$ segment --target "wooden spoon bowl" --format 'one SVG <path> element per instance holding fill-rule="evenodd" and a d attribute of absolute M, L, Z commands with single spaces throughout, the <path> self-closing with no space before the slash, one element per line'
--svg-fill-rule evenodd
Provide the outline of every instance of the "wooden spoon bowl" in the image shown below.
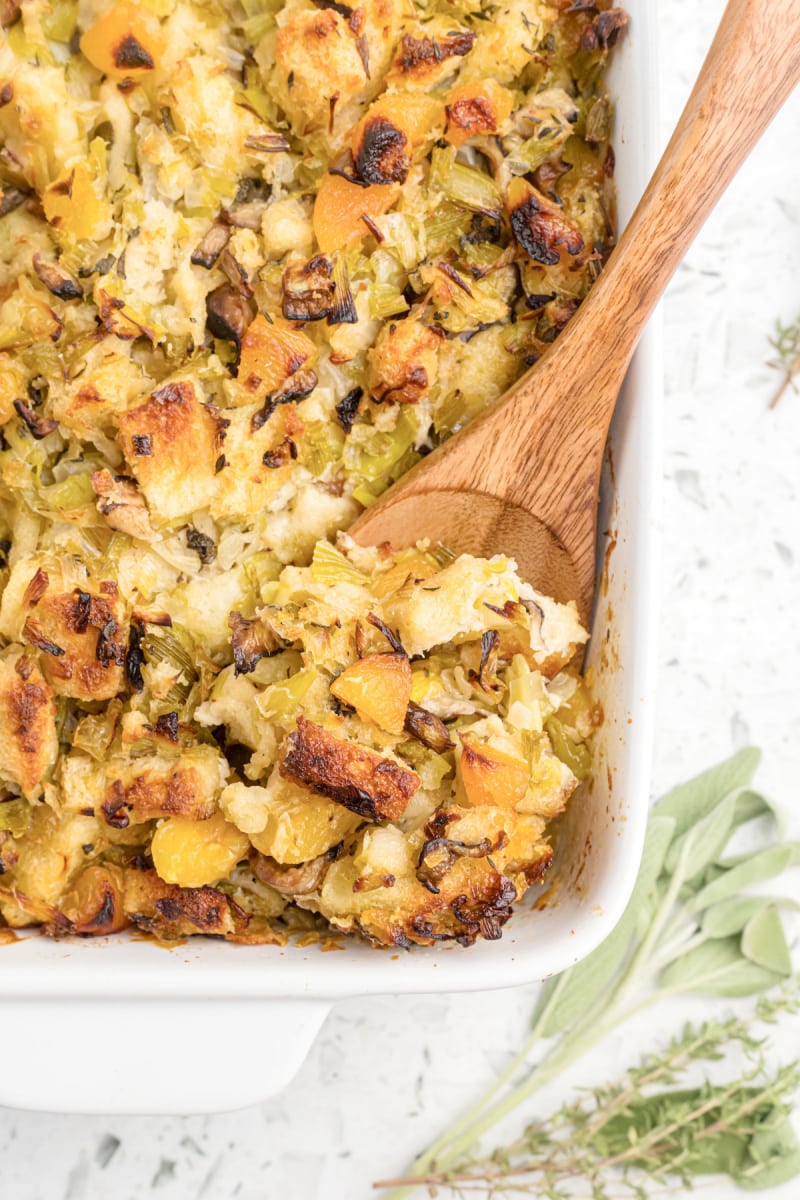
<path fill-rule="evenodd" d="M 624 375 L 644 325 L 703 222 L 748 153 L 800 77 L 800 0 L 730 0 L 684 114 L 642 199 L 599 280 L 553 348 L 500 399 L 411 470 L 355 522 L 350 533 L 360 543 L 404 547 L 426 536 L 456 551 L 488 556 L 501 552 L 514 556 L 523 577 L 558 600 L 575 599 L 585 622 L 590 616 L 594 586 L 597 509 L 601 463 L 609 427 Z"/>

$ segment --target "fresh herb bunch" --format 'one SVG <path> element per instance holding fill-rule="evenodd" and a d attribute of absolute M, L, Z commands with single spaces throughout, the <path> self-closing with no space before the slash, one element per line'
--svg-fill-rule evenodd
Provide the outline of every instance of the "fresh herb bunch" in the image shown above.
<path fill-rule="evenodd" d="M 800 1174 L 800 1148 L 789 1122 L 791 1096 L 800 1084 L 800 1065 L 794 1063 L 769 1073 L 755 1029 L 800 1008 L 800 996 L 779 909 L 799 906 L 787 896 L 754 894 L 746 889 L 775 878 L 800 861 L 800 844 L 783 841 L 778 816 L 768 800 L 749 786 L 761 755 L 749 748 L 668 793 L 652 809 L 637 883 L 620 922 L 593 954 L 543 987 L 528 1039 L 511 1064 L 469 1111 L 417 1160 L 408 1176 L 377 1185 L 393 1188 L 387 1200 L 399 1200 L 416 1185 L 449 1186 L 461 1193 L 477 1190 L 497 1195 L 519 1192 L 553 1198 L 576 1194 L 563 1188 L 580 1178 L 593 1200 L 619 1194 L 647 1197 L 646 1183 L 677 1176 L 687 1186 L 696 1174 L 725 1174 L 750 1191 L 768 1187 Z M 584 1095 L 547 1118 L 530 1123 L 515 1141 L 486 1155 L 476 1149 L 482 1137 L 632 1015 L 666 997 L 689 993 L 738 998 L 779 988 L 778 994 L 762 995 L 754 1014 L 688 1027 L 661 1052 L 626 1072 L 618 1081 Z M 721 1058 L 736 1047 L 747 1063 L 738 1078 L 689 1086 L 684 1073 Z M 754 845 L 756 831 L 752 821 L 772 817 L 772 834 L 760 848 L 741 855 L 728 852 L 732 839 Z M 546 1038 L 551 1044 L 538 1056 L 533 1053 Z"/>
<path fill-rule="evenodd" d="M 770 403 L 771 409 L 777 405 L 785 392 L 790 386 L 797 390 L 795 379 L 800 372 L 800 315 L 794 322 L 784 325 L 779 319 L 776 324 L 776 333 L 774 338 L 770 339 L 770 343 L 777 352 L 777 358 L 770 361 L 769 365 L 776 368 L 781 374 L 782 379 Z"/>

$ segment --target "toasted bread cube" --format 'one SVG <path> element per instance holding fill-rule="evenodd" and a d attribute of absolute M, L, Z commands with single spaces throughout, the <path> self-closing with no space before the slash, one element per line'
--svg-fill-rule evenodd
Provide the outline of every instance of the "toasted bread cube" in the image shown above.
<path fill-rule="evenodd" d="M 419 788 L 421 782 L 419 776 L 392 759 L 384 757 L 354 743 L 341 740 L 314 723 L 300 716 L 296 732 L 290 735 L 285 756 L 279 768 L 282 775 L 326 796 L 361 816 L 371 820 L 398 820 L 403 814 L 409 801 Z"/>
<path fill-rule="evenodd" d="M 32 797 L 37 794 L 45 771 L 55 763 L 58 752 L 58 743 L 56 733 L 56 705 L 53 691 L 31 657 L 21 652 L 0 661 L 0 727 L 4 731 L 0 743 L 0 777 L 17 785 L 25 796 Z"/>
<path fill-rule="evenodd" d="M 146 497 L 154 525 L 162 524 L 208 505 L 215 490 L 215 468 L 223 449 L 222 426 L 214 411 L 199 399 L 195 385 L 188 379 L 163 384 L 145 403 L 122 414 L 119 419 L 120 444 L 131 471 L 137 479 Z"/>

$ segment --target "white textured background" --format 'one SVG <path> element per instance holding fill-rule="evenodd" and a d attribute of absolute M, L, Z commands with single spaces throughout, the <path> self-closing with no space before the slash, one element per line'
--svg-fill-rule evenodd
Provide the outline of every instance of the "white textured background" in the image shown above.
<path fill-rule="evenodd" d="M 666 306 L 665 551 L 660 689 L 654 785 L 657 792 L 751 740 L 766 749 L 761 783 L 797 815 L 800 772 L 800 396 L 788 392 L 775 412 L 766 408 L 778 376 L 766 366 L 775 319 L 790 320 L 800 311 L 800 92 L 782 112 L 712 218 L 671 287 Z M 204 1118 L 121 1118 L 50 1116 L 0 1110 L 0 1178 L 4 1195 L 21 1200 L 229 1200 L 367 1200 L 372 1179 L 399 1171 L 490 1079 L 521 1038 L 534 997 L 531 988 L 513 992 L 349 1002 L 336 1008 L 297 1079 L 280 1098 L 241 1113 Z M 664 139 L 675 122 L 723 8 L 722 0 L 658 0 L 661 31 L 661 90 Z M 599 1081 L 620 1050 L 627 1062 L 634 1046 L 628 1033 L 624 1042 L 584 1064 L 573 1082 Z M 672 1022 L 664 1008 L 637 1030 L 642 1051 Z M 734 1188 L 703 1187 L 707 1200 L 733 1200 Z M 800 1053 L 795 1032 L 787 1031 L 783 1051 Z M 772 1194 L 788 1200 L 798 1194 L 794 1185 Z M 113 1054 L 113 1037 L 103 1036 L 103 1051 Z M 226 1030 L 219 1029 L 216 1050 L 225 1044 Z"/>

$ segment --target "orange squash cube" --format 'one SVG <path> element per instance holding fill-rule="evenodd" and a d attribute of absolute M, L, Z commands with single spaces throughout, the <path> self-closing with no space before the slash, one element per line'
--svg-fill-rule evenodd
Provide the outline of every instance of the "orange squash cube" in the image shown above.
<path fill-rule="evenodd" d="M 159 20 L 143 6 L 130 0 L 121 0 L 89 27 L 80 39 L 80 48 L 85 57 L 101 72 L 113 79 L 137 78 L 156 67 L 163 48 L 163 37 Z"/>
<path fill-rule="evenodd" d="M 471 137 L 480 134 L 494 134 L 500 131 L 510 115 L 513 105 L 511 93 L 492 78 L 456 87 L 450 94 L 446 105 L 447 121 L 446 138 L 452 145 L 459 147 Z"/>
<path fill-rule="evenodd" d="M 247 392 L 252 393 L 253 397 L 274 391 L 302 366 L 310 367 L 316 359 L 316 347 L 308 336 L 277 317 L 270 323 L 262 314 L 258 314 L 249 326 L 242 340 L 237 382 Z"/>
<path fill-rule="evenodd" d="M 409 659 L 403 654 L 391 653 L 387 654 L 371 654 L 359 660 L 343 671 L 331 684 L 330 691 L 338 699 L 354 708 L 361 719 L 372 721 L 387 732 L 398 734 L 402 732 L 412 687 L 412 675 Z"/>
<path fill-rule="evenodd" d="M 42 196 L 43 209 L 48 223 L 59 231 L 78 240 L 104 238 L 109 233 L 111 212 L 108 202 L 100 196 L 89 163 L 81 160 L 47 187 Z"/>
<path fill-rule="evenodd" d="M 354 128 L 351 139 L 351 149 L 357 175 L 367 184 L 384 186 L 394 183 L 403 183 L 413 162 L 425 148 L 426 142 L 437 125 L 441 126 L 444 115 L 441 102 L 421 93 L 385 94 L 377 99 Z"/>
<path fill-rule="evenodd" d="M 316 197 L 313 214 L 313 227 L 318 246 L 322 253 L 328 254 L 345 248 L 367 236 L 371 231 L 369 223 L 389 211 L 400 196 L 401 188 L 399 184 L 360 186 L 336 175 L 329 174 L 323 180 Z"/>
<path fill-rule="evenodd" d="M 459 770 L 466 798 L 471 805 L 514 808 L 521 802 L 527 792 L 530 776 L 530 767 L 527 762 L 499 749 L 465 736 L 462 740 Z"/>

